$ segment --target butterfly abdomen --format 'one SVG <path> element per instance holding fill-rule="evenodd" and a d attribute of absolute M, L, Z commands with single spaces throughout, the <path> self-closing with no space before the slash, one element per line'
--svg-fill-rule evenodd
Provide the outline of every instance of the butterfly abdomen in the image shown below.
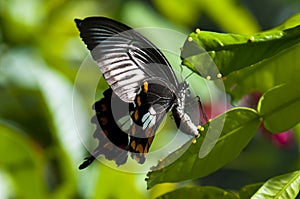
<path fill-rule="evenodd" d="M 173 117 L 178 128 L 183 132 L 189 135 L 198 136 L 199 132 L 197 127 L 193 122 L 187 113 L 184 113 L 181 108 L 177 105 L 175 105 L 172 110 L 173 116 Z"/>

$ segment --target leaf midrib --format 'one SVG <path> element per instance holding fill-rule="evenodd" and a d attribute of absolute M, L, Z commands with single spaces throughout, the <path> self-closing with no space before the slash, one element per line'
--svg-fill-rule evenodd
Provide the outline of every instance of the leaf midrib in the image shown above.
<path fill-rule="evenodd" d="M 300 172 L 299 171 L 297 172 L 298 174 L 294 176 L 294 177 L 289 180 L 288 179 L 288 183 L 286 183 L 278 193 L 278 194 L 275 195 L 275 198 L 279 198 L 282 194 L 284 191 L 285 190 L 287 190 L 290 186 L 292 183 L 290 182 L 293 182 L 298 178 L 300 177 Z"/>
<path fill-rule="evenodd" d="M 294 100 L 288 101 L 284 103 L 279 106 L 276 106 L 275 109 L 271 109 L 270 111 L 263 113 L 265 114 L 260 114 L 262 118 L 270 117 L 278 112 L 280 112 L 282 110 L 289 108 L 289 106 L 290 106 L 298 102 L 299 100 L 300 102 L 300 96 L 296 97 L 298 98 L 294 98 L 292 99 Z"/>

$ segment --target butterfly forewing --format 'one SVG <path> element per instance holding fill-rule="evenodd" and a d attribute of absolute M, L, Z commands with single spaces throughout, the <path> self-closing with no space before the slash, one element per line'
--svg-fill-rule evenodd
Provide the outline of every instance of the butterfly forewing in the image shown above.
<path fill-rule="evenodd" d="M 95 60 L 108 83 L 116 94 L 125 102 L 133 102 L 137 93 L 137 91 L 144 81 L 148 81 L 152 80 L 154 83 L 158 78 L 167 87 L 174 91 L 177 86 L 178 82 L 167 60 L 161 52 L 148 40 L 143 36 L 129 27 L 116 21 L 101 17 L 92 17 L 82 20 L 75 19 L 75 21 L 80 32 L 80 35 L 90 51 L 94 60 Z M 119 69 L 124 67 L 128 68 L 123 71 Z"/>

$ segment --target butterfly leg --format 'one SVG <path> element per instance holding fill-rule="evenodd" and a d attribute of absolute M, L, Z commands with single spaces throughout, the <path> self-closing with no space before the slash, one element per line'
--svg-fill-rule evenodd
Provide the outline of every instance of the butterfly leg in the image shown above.
<path fill-rule="evenodd" d="M 208 122 L 208 119 L 204 110 L 199 96 L 195 97 L 197 98 L 198 105 L 200 113 L 200 124 L 204 124 Z M 204 120 L 202 122 L 201 118 L 202 119 Z M 202 115 L 202 118 L 201 117 Z"/>

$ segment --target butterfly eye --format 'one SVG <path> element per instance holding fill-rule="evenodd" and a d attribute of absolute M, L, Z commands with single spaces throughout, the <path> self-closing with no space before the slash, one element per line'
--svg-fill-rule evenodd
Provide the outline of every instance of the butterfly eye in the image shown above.
<path fill-rule="evenodd" d="M 191 93 L 190 89 L 186 89 L 186 96 L 189 97 L 191 96 Z"/>

